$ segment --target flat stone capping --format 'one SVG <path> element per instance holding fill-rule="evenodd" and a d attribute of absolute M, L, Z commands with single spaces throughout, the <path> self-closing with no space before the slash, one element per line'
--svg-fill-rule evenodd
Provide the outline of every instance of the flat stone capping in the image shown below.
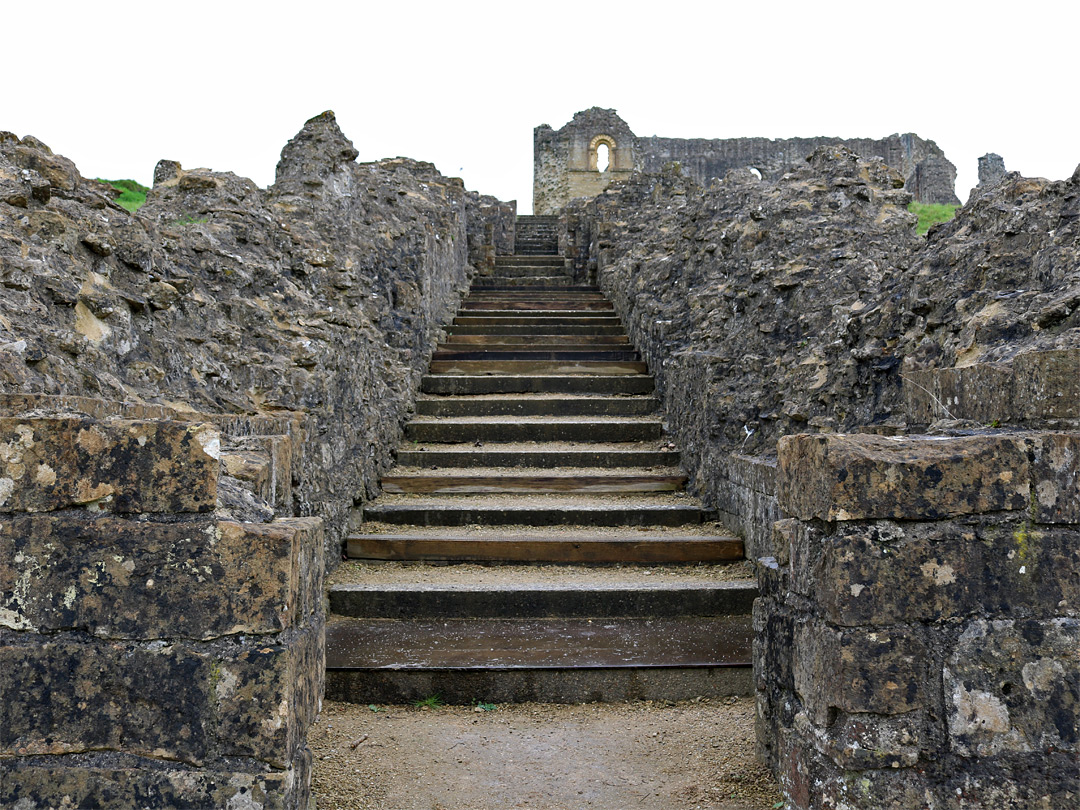
<path fill-rule="evenodd" d="M 787 513 L 804 520 L 914 519 L 925 520 L 980 513 L 1027 510 L 1035 523 L 1074 523 L 1080 521 L 1080 500 L 1076 496 L 1080 482 L 1080 433 L 990 433 L 959 436 L 920 436 L 890 437 L 862 434 L 795 435 L 782 438 L 778 444 L 780 507 Z"/>
<path fill-rule="evenodd" d="M 215 509 L 220 462 L 220 433 L 214 425 L 153 420 L 97 419 L 59 416 L 55 417 L 0 417 L 0 512 L 42 512 L 82 506 L 118 513 L 205 512 Z"/>

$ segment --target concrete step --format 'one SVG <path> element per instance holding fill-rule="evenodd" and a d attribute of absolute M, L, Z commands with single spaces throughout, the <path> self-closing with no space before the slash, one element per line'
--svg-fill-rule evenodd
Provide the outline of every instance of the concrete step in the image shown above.
<path fill-rule="evenodd" d="M 662 435 L 662 424 L 659 419 L 634 417 L 516 417 L 458 418 L 417 417 L 406 424 L 404 435 L 405 441 L 450 443 L 457 442 L 633 442 L 657 439 Z"/>
<path fill-rule="evenodd" d="M 617 395 L 651 394 L 654 390 L 653 376 L 646 374 L 604 375 L 600 376 L 553 374 L 529 374 L 513 375 L 445 374 L 427 374 L 421 380 L 421 391 L 427 394 L 454 395 L 524 393 L 547 393 Z"/>
<path fill-rule="evenodd" d="M 452 475 L 440 470 L 439 474 L 422 473 L 410 474 L 393 473 L 382 477 L 381 486 L 385 493 L 444 494 L 480 494 L 520 492 L 524 494 L 579 493 L 630 493 L 679 491 L 685 487 L 687 476 L 683 474 L 590 475 L 577 473 L 570 475 L 548 475 L 503 473 L 499 475 L 458 474 Z"/>
<path fill-rule="evenodd" d="M 737 538 L 723 535 L 699 536 L 644 534 L 640 533 L 599 535 L 581 531 L 571 532 L 559 526 L 548 536 L 524 535 L 513 532 L 489 537 L 479 533 L 428 535 L 412 530 L 406 534 L 354 534 L 347 539 L 347 556 L 351 559 L 457 562 L 651 565 L 669 563 L 715 563 L 742 560 L 744 555 L 743 542 Z"/>
<path fill-rule="evenodd" d="M 750 615 L 758 590 L 754 580 L 718 581 L 688 579 L 681 582 L 653 581 L 639 570 L 627 569 L 619 581 L 606 577 L 568 577 L 562 582 L 539 581 L 526 569 L 517 569 L 513 584 L 470 583 L 445 585 L 418 583 L 379 582 L 338 584 L 329 588 L 329 608 L 334 616 L 355 618 L 416 619 L 512 618 L 519 619 L 560 618 L 721 616 Z"/>
<path fill-rule="evenodd" d="M 658 401 L 652 397 L 520 397 L 450 397 L 436 398 L 422 397 L 416 401 L 416 413 L 421 416 L 440 416 L 444 417 L 465 416 L 533 416 L 540 415 L 563 416 L 642 416 L 654 413 L 658 407 Z"/>
<path fill-rule="evenodd" d="M 528 375 L 547 376 L 578 375 L 602 376 L 623 375 L 644 375 L 647 371 L 647 365 L 642 361 L 616 360 L 569 360 L 437 360 L 430 363 L 429 372 L 433 375 L 445 374 L 459 376 L 482 375 L 502 375 L 515 376 Z"/>

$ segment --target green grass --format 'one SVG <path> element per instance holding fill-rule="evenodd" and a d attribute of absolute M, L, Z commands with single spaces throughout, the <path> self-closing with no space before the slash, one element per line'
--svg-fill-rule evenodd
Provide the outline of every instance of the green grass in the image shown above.
<path fill-rule="evenodd" d="M 413 705 L 418 708 L 425 709 L 434 709 L 443 705 L 443 702 L 441 698 L 438 694 L 434 694 L 423 699 L 414 701 Z"/>
<path fill-rule="evenodd" d="M 961 206 L 942 204 L 924 204 L 913 202 L 908 205 L 908 210 L 918 216 L 917 233 L 921 235 L 925 234 L 933 225 L 949 221 L 955 216 L 955 212 Z"/>
<path fill-rule="evenodd" d="M 104 182 L 123 193 L 114 201 L 134 214 L 145 202 L 149 189 L 133 180 L 106 180 L 98 178 L 100 182 Z"/>

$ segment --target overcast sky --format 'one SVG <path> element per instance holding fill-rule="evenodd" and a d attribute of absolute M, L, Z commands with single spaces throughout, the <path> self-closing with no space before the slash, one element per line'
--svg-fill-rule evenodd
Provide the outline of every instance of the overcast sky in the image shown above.
<path fill-rule="evenodd" d="M 578 111 L 593 106 L 615 108 L 636 134 L 704 138 L 813 136 L 876 137 L 908 131 L 936 141 L 959 169 L 957 193 L 963 201 L 976 181 L 976 158 L 989 151 L 1003 155 L 1007 169 L 1058 180 L 1069 176 L 1080 161 L 1079 3 L 1033 0 L 1001 6 L 985 2 L 886 3 L 772 2 L 506 2 L 242 2 L 10 2 L 0 7 L 0 46 L 6 73 L 0 96 L 0 129 L 34 135 L 76 162 L 83 175 L 149 181 L 161 157 L 243 175 L 270 185 L 281 148 L 310 117 L 331 108 L 365 161 L 402 155 L 433 162 L 445 174 L 463 177 L 468 188 L 519 202 L 520 213 L 531 209 L 532 129 L 541 122 L 560 128 Z"/>

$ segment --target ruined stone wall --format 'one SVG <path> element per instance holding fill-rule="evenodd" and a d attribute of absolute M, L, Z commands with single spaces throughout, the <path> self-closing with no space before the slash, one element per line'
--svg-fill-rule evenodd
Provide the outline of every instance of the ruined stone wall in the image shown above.
<path fill-rule="evenodd" d="M 263 191 L 244 178 L 160 162 L 147 203 L 134 216 L 112 203 L 112 192 L 34 139 L 0 136 L 0 807 L 253 807 L 308 810 L 311 758 L 305 739 L 323 694 L 323 574 L 340 560 L 342 540 L 354 509 L 375 493 L 379 474 L 388 465 L 432 350 L 470 281 L 470 245 L 482 254 L 513 245 L 512 207 L 472 194 L 428 164 L 402 158 L 357 165 L 355 151 L 328 112 L 311 120 L 283 150 L 275 185 Z"/>
<path fill-rule="evenodd" d="M 866 160 L 877 157 L 902 175 L 907 190 L 921 203 L 960 204 L 955 192 L 956 169 L 936 144 L 911 133 L 878 139 L 821 137 L 778 139 L 759 138 L 699 139 L 636 136 L 614 111 L 594 108 L 575 114 L 573 120 L 556 132 L 546 125 L 537 126 L 534 135 L 534 212 L 538 214 L 558 214 L 572 199 L 596 196 L 614 182 L 627 179 L 632 169 L 658 175 L 668 163 L 678 163 L 681 173 L 702 187 L 736 169 L 754 168 L 770 179 L 777 179 L 791 167 L 799 166 L 820 146 L 842 145 Z M 609 137 L 620 145 L 611 171 L 601 174 L 590 160 L 590 148 L 598 138 Z"/>
<path fill-rule="evenodd" d="M 468 223 L 490 222 L 498 243 L 509 245 L 505 207 L 465 192 L 459 181 L 441 176 L 431 165 L 402 158 L 358 165 L 355 150 L 328 113 L 311 120 L 283 151 L 275 185 L 265 190 L 240 177 L 162 162 L 147 203 L 133 216 L 111 202 L 109 190 L 80 176 L 72 164 L 32 138 L 0 135 L 0 386 L 4 391 L 38 392 L 158 403 L 182 410 L 237 415 L 308 413 L 311 420 L 293 463 L 293 512 L 326 520 L 327 565 L 334 566 L 352 509 L 374 494 L 380 472 L 387 467 L 432 348 L 469 282 Z"/>
<path fill-rule="evenodd" d="M 466 192 L 468 218 L 466 231 L 468 242 L 468 262 L 480 274 L 491 274 L 494 269 L 494 258 L 498 255 L 510 255 L 514 253 L 514 248 L 516 221 L 516 201 L 504 202 L 493 197 L 472 192 Z"/>
<path fill-rule="evenodd" d="M 762 597 L 755 610 L 759 706 L 763 748 L 794 808 L 1068 808 L 1080 798 L 1078 721 L 1080 717 L 1080 613 L 1080 500 L 1080 433 L 989 433 L 948 437 L 797 436 L 780 440 L 780 505 L 793 518 L 777 523 L 776 559 L 763 566 Z"/>
<path fill-rule="evenodd" d="M 71 397 L 4 395 L 0 435 L 0 806 L 31 810 L 58 807 L 253 807 L 307 810 L 312 759 L 305 738 L 323 699 L 323 523 L 317 518 L 283 518 L 267 522 L 235 522 L 220 508 L 225 468 L 221 433 L 214 424 L 162 408 Z M 266 499 L 281 506 L 284 489 Z"/>
<path fill-rule="evenodd" d="M 739 171 L 704 190 L 677 173 L 636 176 L 597 199 L 569 206 L 564 237 L 577 272 L 598 278 L 648 360 L 695 487 L 746 540 L 748 555 L 760 559 L 755 656 L 761 753 L 775 769 L 791 808 L 1053 808 L 1071 806 L 1080 798 L 1078 750 L 1080 599 L 1080 411 L 1080 172 L 1058 184 L 1010 175 L 979 191 L 954 220 L 916 238 L 896 172 L 841 149 L 820 149 L 804 167 L 773 182 Z"/>

